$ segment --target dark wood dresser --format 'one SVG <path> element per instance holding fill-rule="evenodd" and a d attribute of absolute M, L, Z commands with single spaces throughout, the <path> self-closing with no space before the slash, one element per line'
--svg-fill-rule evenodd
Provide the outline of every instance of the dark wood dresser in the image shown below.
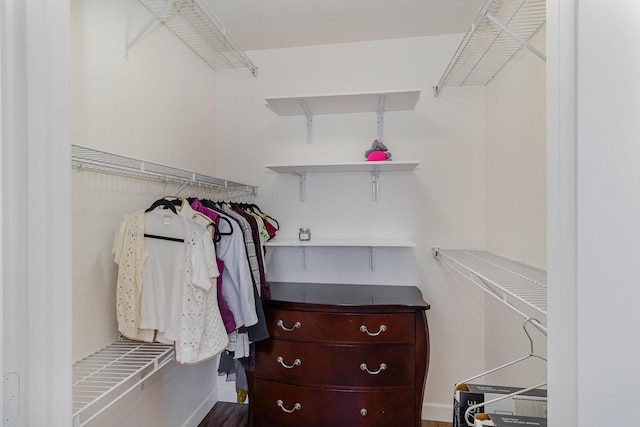
<path fill-rule="evenodd" d="M 256 344 L 256 365 L 254 373 L 248 373 L 249 389 L 250 426 L 257 427 L 327 427 L 340 426 L 397 427 L 420 426 L 422 403 L 429 360 L 429 337 L 425 311 L 430 308 L 417 287 L 402 286 L 283 283 L 271 283 L 272 299 L 264 303 L 266 321 L 271 338 Z"/>

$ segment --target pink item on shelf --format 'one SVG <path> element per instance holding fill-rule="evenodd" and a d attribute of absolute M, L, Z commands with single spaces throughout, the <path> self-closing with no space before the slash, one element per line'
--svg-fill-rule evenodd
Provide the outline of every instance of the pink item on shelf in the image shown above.
<path fill-rule="evenodd" d="M 367 161 L 383 161 L 387 160 L 387 158 L 385 152 L 381 151 L 374 151 L 370 153 L 369 153 L 367 157 Z"/>

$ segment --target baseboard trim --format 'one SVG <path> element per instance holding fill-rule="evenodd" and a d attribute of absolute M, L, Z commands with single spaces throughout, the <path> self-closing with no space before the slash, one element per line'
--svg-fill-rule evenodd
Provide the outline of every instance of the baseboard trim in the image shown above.
<path fill-rule="evenodd" d="M 235 381 L 228 382 L 224 380 L 224 377 L 219 376 L 217 384 L 218 394 L 218 401 L 221 402 L 237 403 L 237 398 L 236 385 Z"/>
<path fill-rule="evenodd" d="M 422 412 L 422 419 L 427 420 L 445 422 L 452 422 L 453 416 L 453 406 L 451 405 L 430 403 L 423 403 Z"/>
<path fill-rule="evenodd" d="M 206 416 L 218 400 L 218 391 L 215 387 L 211 392 L 201 403 L 182 425 L 181 427 L 197 427 L 202 421 Z"/>

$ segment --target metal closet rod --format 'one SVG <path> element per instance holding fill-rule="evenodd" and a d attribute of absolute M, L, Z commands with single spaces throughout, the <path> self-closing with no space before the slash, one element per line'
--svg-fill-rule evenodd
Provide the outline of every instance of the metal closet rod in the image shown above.
<path fill-rule="evenodd" d="M 257 196 L 257 187 L 223 179 L 213 177 L 173 167 L 145 161 L 76 145 L 71 145 L 72 166 L 81 169 L 85 169 L 120 175 L 156 180 L 166 183 L 172 183 L 181 185 L 175 195 L 183 191 L 186 187 L 195 186 L 207 188 L 221 189 L 226 191 L 239 192 L 251 196 Z"/>

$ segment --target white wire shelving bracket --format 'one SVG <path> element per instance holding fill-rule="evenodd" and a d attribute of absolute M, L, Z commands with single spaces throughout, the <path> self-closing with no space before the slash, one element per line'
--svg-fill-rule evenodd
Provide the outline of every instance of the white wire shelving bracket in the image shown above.
<path fill-rule="evenodd" d="M 173 360 L 173 345 L 154 343 L 142 343 L 122 339 L 77 362 L 73 366 L 73 427 L 86 425 L 105 411 L 132 390 L 143 387 L 145 381 Z"/>
<path fill-rule="evenodd" d="M 505 304 L 514 311 L 526 319 L 531 319 L 531 316 L 522 311 L 523 305 L 546 317 L 547 313 L 547 275 L 545 271 L 486 251 L 475 250 L 447 249 L 433 248 L 433 256 L 439 260 L 493 297 Z M 546 328 L 538 320 L 530 323 L 546 335 Z"/>
<path fill-rule="evenodd" d="M 546 0 L 486 0 L 481 8 L 439 81 L 433 89 L 434 96 L 438 96 L 442 89 L 446 87 L 474 85 L 485 85 L 490 82 L 517 51 L 524 47 L 546 62 L 546 56 L 528 42 L 546 23 Z"/>
<path fill-rule="evenodd" d="M 230 194 L 236 194 L 240 196 L 253 197 L 257 196 L 257 187 L 201 174 L 194 172 L 118 155 L 75 145 L 71 145 L 72 166 L 80 170 L 90 170 L 153 180 L 158 180 L 162 182 L 176 184 L 180 186 L 176 193 L 178 196 L 186 187 L 194 186 L 212 189 L 224 190 Z"/>
<path fill-rule="evenodd" d="M 258 69 L 240 47 L 218 18 L 202 0 L 139 0 L 153 15 L 152 19 L 125 45 L 125 58 L 128 58 L 128 52 L 139 39 L 155 24 L 159 22 L 164 24 L 209 66 L 214 70 L 233 68 L 248 68 L 256 78 Z"/>

